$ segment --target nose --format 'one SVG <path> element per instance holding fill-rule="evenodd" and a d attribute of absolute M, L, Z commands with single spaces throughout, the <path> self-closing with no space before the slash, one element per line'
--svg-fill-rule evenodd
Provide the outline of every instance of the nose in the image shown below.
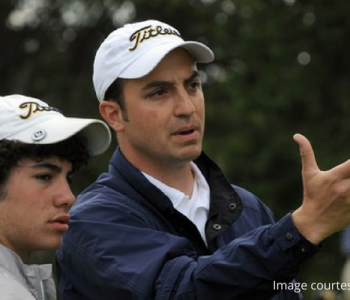
<path fill-rule="evenodd" d="M 181 88 L 177 90 L 177 96 L 174 113 L 176 117 L 187 117 L 192 115 L 196 110 L 196 108 L 193 102 L 193 100 L 185 88 Z"/>
<path fill-rule="evenodd" d="M 56 200 L 55 205 L 58 207 L 62 207 L 68 208 L 72 206 L 75 200 L 75 197 L 67 180 L 68 179 L 63 179 L 60 184 L 57 190 L 58 192 L 58 194 L 56 196 Z"/>

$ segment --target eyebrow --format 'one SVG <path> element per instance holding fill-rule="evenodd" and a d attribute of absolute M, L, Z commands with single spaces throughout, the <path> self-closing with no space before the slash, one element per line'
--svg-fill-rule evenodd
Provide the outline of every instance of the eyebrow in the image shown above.
<path fill-rule="evenodd" d="M 63 170 L 63 168 L 53 163 L 45 162 L 41 162 L 28 166 L 22 166 L 18 165 L 15 167 L 20 168 L 27 168 L 36 169 L 45 168 L 50 170 L 58 174 L 62 172 Z M 69 171 L 68 169 L 67 175 L 69 176 L 73 175 L 74 171 L 75 170 L 71 169 Z"/>
<path fill-rule="evenodd" d="M 144 90 L 153 89 L 151 88 L 167 85 L 171 85 L 172 83 L 173 82 L 162 80 L 155 80 L 157 81 L 153 81 L 145 85 L 142 89 L 143 90 Z M 194 70 L 190 77 L 184 80 L 184 83 L 187 84 L 193 80 L 194 78 L 199 77 L 200 77 L 198 70 Z"/>
<path fill-rule="evenodd" d="M 41 162 L 30 166 L 27 166 L 27 168 L 31 168 L 35 169 L 40 168 L 46 168 L 55 172 L 58 173 L 62 172 L 62 168 L 54 164 L 45 162 Z M 24 166 L 20 166 L 18 167 L 22 167 Z"/>
<path fill-rule="evenodd" d="M 39 163 L 32 166 L 28 166 L 31 168 L 46 168 L 58 174 L 59 172 L 60 174 L 63 170 L 63 168 L 57 165 L 51 163 L 43 162 L 41 163 Z M 74 173 L 73 169 L 69 169 L 71 170 L 68 170 L 67 175 L 70 176 Z"/>
<path fill-rule="evenodd" d="M 187 84 L 189 83 L 194 79 L 200 77 L 199 71 L 197 70 L 195 70 L 189 78 L 184 81 L 186 85 Z"/>

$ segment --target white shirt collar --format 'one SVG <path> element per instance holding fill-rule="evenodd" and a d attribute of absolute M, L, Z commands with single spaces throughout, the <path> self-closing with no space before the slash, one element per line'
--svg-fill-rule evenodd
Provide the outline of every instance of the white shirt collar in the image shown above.
<path fill-rule="evenodd" d="M 191 167 L 194 173 L 194 185 L 192 194 L 191 198 L 187 195 L 180 191 L 167 185 L 151 176 L 143 172 L 143 173 L 148 180 L 159 189 L 170 199 L 173 204 L 174 208 L 176 209 L 184 215 L 196 225 L 204 241 L 206 242 L 205 229 L 205 225 L 206 223 L 210 205 L 210 189 L 208 183 L 199 169 L 195 163 L 191 162 Z"/>
<path fill-rule="evenodd" d="M 172 202 L 175 209 L 186 196 L 189 201 L 190 200 L 189 196 L 182 192 L 174 188 L 169 186 L 150 175 L 144 172 L 142 172 L 145 177 L 154 185 L 164 193 Z M 194 199 L 196 195 L 195 190 L 197 188 L 203 188 L 209 191 L 209 186 L 201 171 L 199 169 L 195 163 L 191 162 L 191 167 L 194 173 L 195 180 L 192 194 L 191 199 Z M 202 207 L 209 209 L 209 203 L 204 203 L 207 201 L 200 201 Z"/>

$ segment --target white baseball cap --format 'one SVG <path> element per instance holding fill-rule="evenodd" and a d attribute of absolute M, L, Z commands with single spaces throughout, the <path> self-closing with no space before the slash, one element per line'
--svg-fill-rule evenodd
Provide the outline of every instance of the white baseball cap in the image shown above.
<path fill-rule="evenodd" d="M 93 71 L 93 82 L 96 94 L 99 101 L 103 101 L 106 92 L 110 85 L 118 78 L 130 79 L 143 77 L 153 70 L 164 57 L 168 53 L 174 49 L 180 47 L 185 48 L 193 57 L 196 62 L 201 63 L 208 63 L 214 61 L 214 54 L 207 46 L 201 43 L 193 41 L 184 41 L 178 31 L 169 25 L 155 20 L 149 20 L 141 22 L 127 24 L 109 34 L 97 51 L 94 62 Z"/>
<path fill-rule="evenodd" d="M 78 133 L 86 137 L 87 143 L 87 147 L 91 155 L 97 155 L 105 151 L 111 143 L 111 134 L 109 128 L 103 121 L 95 119 L 65 117 L 59 110 L 38 99 L 22 95 L 10 95 L 8 96 L 0 97 L 0 140 L 6 139 L 9 140 L 17 140 L 24 143 L 37 144 L 53 144 L 64 140 Z"/>

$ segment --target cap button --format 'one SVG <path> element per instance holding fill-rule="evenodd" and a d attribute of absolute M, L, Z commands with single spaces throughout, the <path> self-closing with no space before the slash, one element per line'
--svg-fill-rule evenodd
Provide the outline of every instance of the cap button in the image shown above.
<path fill-rule="evenodd" d="M 45 138 L 46 134 L 46 131 L 42 129 L 40 129 L 33 133 L 32 138 L 33 141 L 37 141 L 36 142 L 41 140 Z"/>

